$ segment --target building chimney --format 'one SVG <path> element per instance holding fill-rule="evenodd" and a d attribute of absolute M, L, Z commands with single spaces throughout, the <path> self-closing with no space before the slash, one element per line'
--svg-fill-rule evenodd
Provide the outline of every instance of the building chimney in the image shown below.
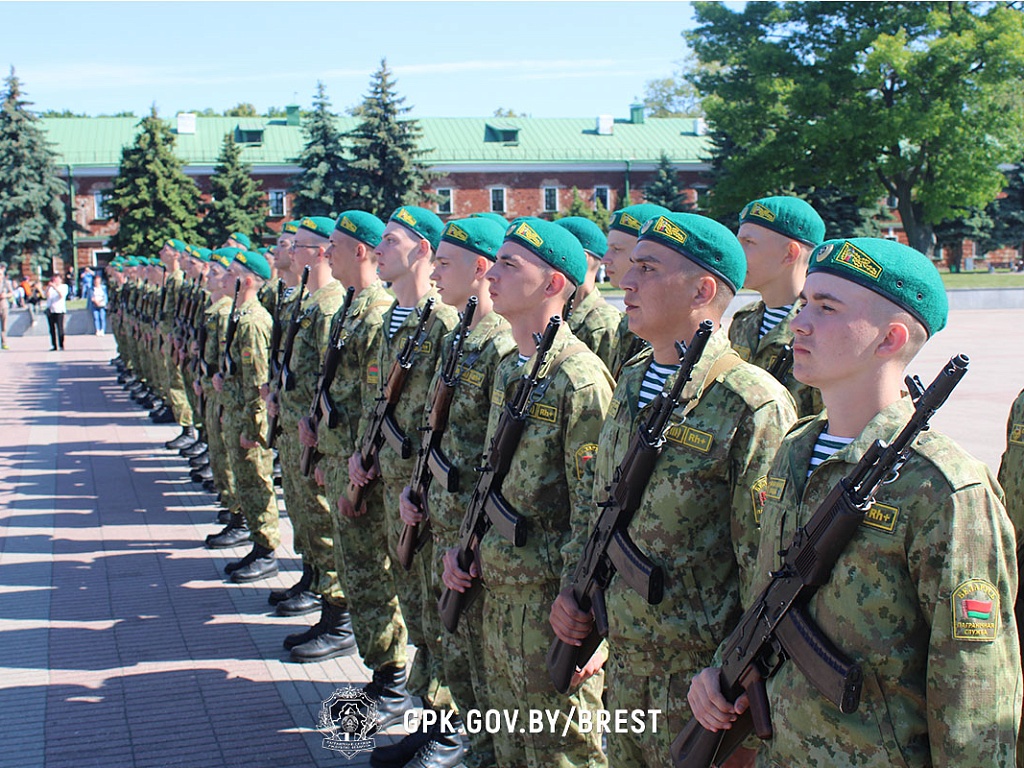
<path fill-rule="evenodd" d="M 635 125 L 642 125 L 645 121 L 645 113 L 643 104 L 638 103 L 630 104 L 630 122 Z"/>
<path fill-rule="evenodd" d="M 196 113 L 177 113 L 177 135 L 196 134 Z"/>
<path fill-rule="evenodd" d="M 613 131 L 614 119 L 613 115 L 599 115 L 596 120 L 596 133 L 599 135 L 612 135 Z"/>
<path fill-rule="evenodd" d="M 293 105 L 295 104 L 285 106 L 287 119 L 286 124 L 290 126 L 296 126 L 300 125 L 300 109 L 299 105 Z"/>
<path fill-rule="evenodd" d="M 693 131 L 695 135 L 700 136 L 706 135 L 708 130 L 706 120 L 702 117 L 698 117 L 693 119 Z"/>

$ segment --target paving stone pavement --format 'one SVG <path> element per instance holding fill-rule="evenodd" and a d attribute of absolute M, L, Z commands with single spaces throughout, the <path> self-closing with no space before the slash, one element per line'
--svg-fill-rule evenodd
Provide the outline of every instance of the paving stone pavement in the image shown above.
<path fill-rule="evenodd" d="M 316 725 L 321 702 L 344 684 L 363 685 L 370 677 L 357 655 L 310 665 L 290 663 L 281 643 L 285 635 L 315 621 L 316 614 L 291 620 L 274 616 L 266 600 L 270 588 L 290 586 L 302 567 L 291 548 L 291 525 L 282 517 L 282 571 L 277 577 L 250 585 L 231 585 L 221 572 L 225 563 L 246 553 L 245 547 L 214 552 L 201 545 L 206 535 L 217 530 L 215 499 L 189 480 L 187 462 L 162 446 L 179 432 L 175 425 L 154 425 L 116 382 L 116 373 L 108 361 L 116 353 L 111 337 L 70 338 L 66 352 L 50 352 L 48 343 L 34 337 L 14 338 L 0 359 L 0 720 L 3 724 L 0 768 L 219 766 L 368 766 L 367 752 L 348 758 L 323 748 Z M 395 738 L 377 736 L 379 744 Z"/>

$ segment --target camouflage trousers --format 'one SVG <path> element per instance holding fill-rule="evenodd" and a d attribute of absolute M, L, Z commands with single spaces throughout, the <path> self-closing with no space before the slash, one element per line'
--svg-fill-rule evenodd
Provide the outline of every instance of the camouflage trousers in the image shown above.
<path fill-rule="evenodd" d="M 231 511 L 239 510 L 246 520 L 250 531 L 250 540 L 254 543 L 275 551 L 280 544 L 279 514 L 273 480 L 273 457 L 271 451 L 261 446 L 244 450 L 239 443 L 240 428 L 228 419 L 222 425 L 222 433 L 225 441 L 227 462 L 235 481 L 236 489 L 235 500 L 237 507 L 233 507 Z"/>
<path fill-rule="evenodd" d="M 183 427 L 189 427 L 194 425 L 192 408 L 186 395 L 185 384 L 182 369 L 178 366 L 171 353 L 173 348 L 169 340 L 165 344 L 166 354 L 162 357 L 167 385 L 168 402 L 178 424 Z"/>
<path fill-rule="evenodd" d="M 548 621 L 550 607 L 557 594 L 557 583 L 549 586 L 519 586 L 488 590 L 483 608 L 484 663 L 491 707 L 510 712 L 518 709 L 518 723 L 528 723 L 530 710 L 562 711 L 553 733 L 547 726 L 538 733 L 519 732 L 520 727 L 500 731 L 493 736 L 497 764 L 505 768 L 604 768 L 608 763 L 602 751 L 599 734 L 580 730 L 578 715 L 570 718 L 564 737 L 562 733 L 568 714 L 600 710 L 604 675 L 600 672 L 583 683 L 581 687 L 568 695 L 556 693 L 546 672 L 546 654 L 554 636 Z M 615 767 L 632 765 L 627 762 L 615 762 Z"/>
<path fill-rule="evenodd" d="M 282 432 L 277 441 L 282 471 L 282 485 L 286 507 L 293 526 L 296 551 L 302 556 L 303 562 L 312 566 L 316 574 L 311 589 L 335 605 L 345 605 L 345 596 L 339 584 L 335 565 L 333 536 L 334 532 L 333 518 L 322 490 L 313 477 L 306 478 L 300 471 L 301 445 L 298 440 L 296 420 L 282 411 L 281 420 Z"/>
<path fill-rule="evenodd" d="M 221 495 L 221 503 L 228 509 L 237 509 L 236 492 L 236 484 L 227 459 L 227 452 L 220 420 L 222 409 L 221 399 L 215 391 L 210 383 L 206 382 L 203 389 L 206 394 L 206 411 L 207 441 L 209 448 L 210 467 L 213 474 L 214 482 Z"/>
<path fill-rule="evenodd" d="M 325 492 L 334 523 L 334 546 L 333 551 L 338 579 L 347 598 L 357 645 L 365 666 L 374 670 L 387 666 L 406 666 L 408 634 L 399 604 L 387 551 L 387 538 L 383 519 L 368 514 L 355 518 L 342 517 L 337 511 L 336 500 L 349 489 L 347 460 L 325 457 L 320 461 L 325 475 Z M 379 483 L 371 493 L 370 509 L 382 511 L 381 487 Z"/>
<path fill-rule="evenodd" d="M 653 674 L 648 673 L 651 665 L 637 665 L 621 655 L 616 655 L 613 648 L 609 659 L 605 665 L 608 686 L 606 703 L 609 710 L 659 710 L 656 731 L 652 727 L 652 720 L 648 718 L 643 733 L 608 733 L 609 761 L 611 765 L 652 766 L 660 768 L 668 763 L 671 742 L 692 716 L 686 697 L 692 677 L 713 662 L 710 654 L 705 658 L 693 658 L 692 663 L 681 669 L 666 669 L 656 666 Z"/>

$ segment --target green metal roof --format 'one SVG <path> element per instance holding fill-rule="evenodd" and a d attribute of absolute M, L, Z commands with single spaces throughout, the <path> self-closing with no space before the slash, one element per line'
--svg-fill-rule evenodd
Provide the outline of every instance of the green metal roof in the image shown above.
<path fill-rule="evenodd" d="M 421 147 L 430 151 L 423 159 L 430 164 L 511 163 L 554 163 L 621 162 L 656 163 L 663 152 L 676 163 L 706 163 L 710 139 L 695 134 L 693 118 L 648 118 L 640 125 L 624 120 L 615 122 L 612 135 L 597 135 L 595 118 L 418 118 L 422 132 Z M 225 135 L 240 127 L 244 130 L 264 130 L 262 144 L 242 146 L 242 160 L 253 165 L 293 165 L 305 142 L 300 126 L 289 126 L 283 118 L 196 117 L 196 133 L 177 135 L 175 118 L 167 121 L 176 137 L 176 152 L 186 164 L 215 165 Z M 122 149 L 133 142 L 140 118 L 97 117 L 93 118 L 46 118 L 41 121 L 63 164 L 78 166 L 118 166 Z M 497 141 L 488 126 L 518 131 L 516 143 Z M 340 117 L 336 119 L 339 130 L 348 131 L 356 126 L 358 118 Z"/>

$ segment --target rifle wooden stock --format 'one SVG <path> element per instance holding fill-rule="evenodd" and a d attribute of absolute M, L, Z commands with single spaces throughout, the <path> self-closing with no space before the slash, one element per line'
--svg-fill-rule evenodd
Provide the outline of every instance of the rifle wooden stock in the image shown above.
<path fill-rule="evenodd" d="M 770 738 L 772 732 L 765 683 L 790 658 L 813 685 L 844 714 L 857 710 L 861 689 L 860 666 L 846 658 L 803 612 L 818 588 L 828 582 L 837 561 L 856 532 L 880 484 L 889 480 L 910 455 L 911 445 L 968 370 L 968 357 L 959 355 L 951 359 L 926 391 L 917 379 L 906 379 L 915 404 L 914 414 L 890 445 L 876 440 L 848 476 L 839 480 L 805 525 L 796 532 L 790 546 L 783 553 L 783 564 L 757 599 L 752 602 L 723 646 L 720 682 L 723 695 L 733 702 L 745 691 L 750 697 L 750 722 L 743 719 L 726 732 L 711 732 L 692 718 L 672 743 L 671 752 L 674 768 L 704 768 L 723 761 L 753 728 L 761 738 Z"/>
<path fill-rule="evenodd" d="M 524 429 L 532 395 L 543 380 L 540 375 L 562 321 L 561 316 L 553 316 L 538 344 L 533 368 L 530 374 L 520 377 L 513 397 L 505 403 L 472 497 L 460 527 L 460 542 L 457 558 L 460 569 L 468 573 L 484 535 L 494 525 L 516 546 L 524 546 L 528 532 L 526 522 L 508 503 L 501 494 L 501 486 L 507 474 Z M 482 586 L 480 577 L 473 577 L 471 586 L 464 593 L 446 588 L 439 597 L 438 608 L 442 621 L 448 631 L 455 633 L 460 616 L 474 601 Z"/>
<path fill-rule="evenodd" d="M 651 405 L 651 413 L 646 423 L 637 429 L 623 458 L 613 474 L 613 481 L 606 489 L 608 498 L 599 504 L 602 510 L 573 575 L 572 588 L 575 601 L 582 612 L 594 609 L 595 623 L 580 646 L 572 646 L 556 637 L 550 646 L 546 661 L 552 683 L 560 693 L 567 693 L 577 669 L 584 667 L 596 651 L 608 630 L 604 594 L 616 573 L 621 573 L 625 581 L 651 604 L 660 603 L 663 596 L 664 576 L 661 568 L 654 564 L 629 537 L 628 527 L 639 506 L 665 442 L 665 437 L 672 415 L 713 331 L 713 322 L 704 320 L 687 346 L 677 343 L 680 365 L 673 387 L 668 393 L 662 391 Z"/>
<path fill-rule="evenodd" d="M 288 369 L 296 336 L 300 326 L 301 307 L 310 271 L 308 265 L 303 271 L 297 297 L 290 320 L 285 341 L 281 364 L 278 374 L 274 379 L 273 397 L 276 401 L 278 409 L 280 408 L 280 391 L 293 388 L 287 386 Z M 280 412 L 268 416 L 267 446 L 272 449 L 275 445 L 277 436 L 280 431 L 279 424 Z"/>

